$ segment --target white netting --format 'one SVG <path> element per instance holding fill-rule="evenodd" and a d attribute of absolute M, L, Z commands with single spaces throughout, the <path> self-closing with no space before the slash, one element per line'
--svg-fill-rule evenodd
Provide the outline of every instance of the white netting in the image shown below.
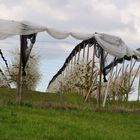
<path fill-rule="evenodd" d="M 18 35 L 26 35 L 40 32 L 47 31 L 47 33 L 53 37 L 53 38 L 58 39 L 64 39 L 70 36 L 70 35 L 77 39 L 82 40 L 88 39 L 93 36 L 90 34 L 74 33 L 61 31 L 56 29 L 50 28 L 46 28 L 48 27 L 38 25 L 27 21 L 23 21 L 21 22 L 5 20 L 0 19 L 0 39 L 4 39 L 11 36 Z"/>
<path fill-rule="evenodd" d="M 68 32 L 64 32 L 54 29 L 51 28 L 47 28 L 47 30 L 48 34 L 52 36 L 53 38 L 58 39 L 64 39 L 68 37 L 69 35 L 69 33 Z"/>
<path fill-rule="evenodd" d="M 110 35 L 104 34 L 95 34 L 95 37 L 100 46 L 106 51 L 110 54 L 119 58 L 121 58 L 125 56 L 125 55 L 130 56 L 132 56 L 134 54 L 132 50 L 126 46 L 126 45 L 122 39 L 118 37 Z"/>
<path fill-rule="evenodd" d="M 72 32 L 71 35 L 71 36 L 75 38 L 75 39 L 82 40 L 88 39 L 94 36 L 94 34 L 88 34 L 76 33 Z"/>
<path fill-rule="evenodd" d="M 14 21 L 4 20 L 0 19 L 0 39 L 4 39 L 11 36 L 18 35 L 26 35 L 40 32 L 47 31 L 47 33 L 53 37 L 53 38 L 58 39 L 64 39 L 70 36 L 70 35 L 76 39 L 83 40 L 90 39 L 88 38 L 94 37 L 102 48 L 110 54 L 119 58 L 121 58 L 125 56 L 125 55 L 130 56 L 137 54 L 139 57 L 140 55 L 140 53 L 132 50 L 133 49 L 128 48 L 122 39 L 118 37 L 110 35 L 104 34 L 86 34 L 71 32 L 66 32 L 58 30 L 51 28 L 46 28 L 48 27 L 38 25 L 30 22 L 24 21 L 20 22 Z"/>
<path fill-rule="evenodd" d="M 6 20 L 1 20 L 0 18 L 0 39 L 4 39 L 10 37 L 10 36 L 19 35 L 26 35 L 35 33 L 40 32 L 46 30 L 46 28 L 45 27 L 30 23 L 30 22 L 23 21 L 23 22 L 10 21 Z"/>

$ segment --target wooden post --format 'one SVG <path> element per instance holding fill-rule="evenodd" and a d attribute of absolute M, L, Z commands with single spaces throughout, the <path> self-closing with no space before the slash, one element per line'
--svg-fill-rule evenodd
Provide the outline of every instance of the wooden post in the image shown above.
<path fill-rule="evenodd" d="M 138 68 L 139 69 L 137 69 L 135 74 L 134 75 L 134 76 L 130 85 L 130 88 L 132 88 L 134 81 L 137 76 L 138 73 L 140 69 L 140 64 Z"/>
<path fill-rule="evenodd" d="M 61 81 L 60 85 L 61 83 L 60 87 L 61 85 L 60 98 L 60 103 L 63 104 L 63 95 L 64 89 L 63 88 L 63 84 L 64 80 L 63 82 L 64 78 L 64 71 L 62 71 L 61 76 Z"/>
<path fill-rule="evenodd" d="M 80 66 L 80 56 L 81 50 L 79 45 L 78 51 L 77 55 L 78 54 L 77 58 L 77 62 L 76 62 L 78 67 L 79 64 Z M 77 91 L 79 95 L 81 91 L 81 90 L 78 86 L 78 90 Z"/>
<path fill-rule="evenodd" d="M 87 64 L 89 60 L 89 49 L 90 47 L 88 43 L 87 52 Z"/>
<path fill-rule="evenodd" d="M 125 59 L 123 58 L 122 71 L 122 76 L 124 76 L 125 64 Z"/>
<path fill-rule="evenodd" d="M 103 61 L 104 57 L 104 54 L 103 56 L 104 50 L 101 48 L 100 47 L 101 51 L 100 62 L 100 67 L 99 80 L 98 90 L 97 101 L 97 109 L 100 109 L 101 101 L 101 96 L 102 82 L 102 66 L 104 59 Z"/>
<path fill-rule="evenodd" d="M 70 73 L 69 72 L 68 62 L 65 69 L 66 73 L 65 77 L 66 76 Z"/>
<path fill-rule="evenodd" d="M 82 59 L 84 65 L 85 53 L 85 45 L 84 43 L 83 54 L 83 59 L 82 57 L 83 61 Z"/>
<path fill-rule="evenodd" d="M 72 56 L 71 60 L 70 64 L 71 62 L 71 67 L 70 71 L 72 72 L 73 68 L 73 56 Z"/>
<path fill-rule="evenodd" d="M 19 63 L 19 70 L 17 80 L 17 89 L 16 100 L 17 104 L 20 104 L 21 100 L 22 92 L 22 55 L 24 47 L 26 47 L 26 37 L 22 35 L 20 37 L 20 55 L 19 60 L 20 58 Z"/>
<path fill-rule="evenodd" d="M 70 71 L 70 61 L 67 65 L 68 73 L 69 75 Z"/>
<path fill-rule="evenodd" d="M 74 65 L 76 65 L 76 58 L 77 60 L 76 56 L 77 54 L 75 50 L 74 57 Z"/>
<path fill-rule="evenodd" d="M 139 75 L 139 79 L 138 88 L 138 94 L 137 101 L 139 101 L 140 93 L 140 77 Z"/>
<path fill-rule="evenodd" d="M 136 62 L 135 60 L 133 64 L 133 59 L 131 59 L 130 67 L 130 71 L 129 76 L 130 74 L 129 78 L 130 76 L 129 81 L 130 86 L 131 84 L 131 80 L 133 69 L 136 63 Z"/>
<path fill-rule="evenodd" d="M 92 91 L 92 87 L 94 83 L 93 80 L 94 66 L 95 54 L 94 50 L 94 46 L 93 45 L 92 58 L 92 64 L 91 69 L 90 82 L 90 87 L 84 101 L 85 103 L 87 101 Z M 89 51 L 88 50 L 88 52 L 89 52 Z M 87 56 L 87 58 L 88 58 L 88 57 Z"/>
<path fill-rule="evenodd" d="M 132 73 L 132 71 L 131 71 L 133 64 L 132 66 L 133 60 L 131 57 L 130 67 L 129 74 L 131 78 Z M 131 81 L 131 79 L 130 77 L 129 79 L 129 85 Z"/>
<path fill-rule="evenodd" d="M 17 104 L 20 104 L 21 100 L 22 86 L 22 65 L 21 56 L 20 54 L 19 66 L 19 70 L 17 80 L 17 88 L 16 101 Z"/>
<path fill-rule="evenodd" d="M 77 64 L 79 64 L 80 60 L 80 51 L 81 53 L 80 46 L 78 52 Z"/>
<path fill-rule="evenodd" d="M 117 88 L 119 88 L 115 85 L 113 85 L 113 88 L 115 92 L 113 94 L 113 98 L 112 96 L 113 99 L 111 100 L 115 101 L 115 98 L 117 94 Z M 118 69 L 118 65 L 116 65 L 116 70 L 114 79 L 114 83 L 118 82 L 117 81 L 117 77 L 118 79 L 117 75 L 119 74 Z M 120 69 L 119 71 L 121 71 Z"/>
<path fill-rule="evenodd" d="M 95 63 L 94 60 L 95 62 L 95 57 L 94 46 L 93 46 L 92 59 L 92 66 L 91 67 L 92 71 L 91 72 L 90 83 L 92 83 L 93 74 L 94 70 Z"/>
<path fill-rule="evenodd" d="M 112 68 L 110 73 L 110 77 L 108 81 L 108 82 L 105 92 L 105 96 L 103 101 L 103 105 L 101 106 L 105 107 L 106 102 L 108 93 L 109 91 L 109 87 L 113 77 L 113 69 L 115 68 Z"/>

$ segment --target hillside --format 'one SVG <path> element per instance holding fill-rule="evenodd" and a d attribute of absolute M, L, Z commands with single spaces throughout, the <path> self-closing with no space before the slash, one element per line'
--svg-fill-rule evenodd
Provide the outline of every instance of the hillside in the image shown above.
<path fill-rule="evenodd" d="M 93 111 L 96 103 L 91 102 L 84 104 L 83 99 L 80 95 L 72 94 L 65 94 L 62 98 L 57 94 L 45 94 L 38 92 L 29 92 L 24 95 L 21 106 L 17 106 L 15 103 L 15 90 L 5 89 L 0 89 L 0 139 L 3 140 L 35 140 L 95 140 L 121 140 L 119 139 L 128 140 L 134 139 L 139 140 L 140 136 L 140 112 L 113 112 L 107 111 L 97 112 Z M 134 108 L 138 109 L 140 106 L 140 102 L 133 102 L 126 104 L 121 104 L 122 106 L 130 109 Z M 109 105 L 113 107 L 115 105 Z"/>

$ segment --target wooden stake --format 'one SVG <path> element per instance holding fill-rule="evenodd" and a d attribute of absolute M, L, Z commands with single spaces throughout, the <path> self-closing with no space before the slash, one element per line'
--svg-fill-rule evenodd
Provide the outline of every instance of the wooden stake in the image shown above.
<path fill-rule="evenodd" d="M 67 65 L 67 72 L 69 75 L 70 71 L 70 61 Z"/>
<path fill-rule="evenodd" d="M 77 54 L 75 50 L 74 56 L 75 54 L 74 59 L 74 66 L 76 63 L 76 56 Z"/>
<path fill-rule="evenodd" d="M 138 90 L 138 94 L 137 101 L 139 101 L 140 95 L 140 77 L 139 75 L 139 79 Z"/>
<path fill-rule="evenodd" d="M 80 51 L 81 53 L 80 46 L 78 52 L 77 64 L 79 64 L 80 58 Z"/>
<path fill-rule="evenodd" d="M 16 101 L 17 104 L 20 104 L 21 100 L 22 86 L 22 68 L 21 55 L 20 56 L 19 65 L 19 69 L 17 81 L 17 88 Z"/>
<path fill-rule="evenodd" d="M 83 54 L 83 61 L 84 63 L 85 55 L 85 45 L 84 43 Z"/>
<path fill-rule="evenodd" d="M 92 57 L 92 63 L 91 70 L 92 68 L 90 81 L 92 84 L 92 80 L 93 76 L 92 78 L 93 75 L 95 63 L 95 58 L 94 45 L 93 47 L 93 51 L 92 54 L 93 52 Z"/>
<path fill-rule="evenodd" d="M 61 87 L 59 95 L 61 96 L 59 96 L 60 98 L 60 103 L 63 104 L 63 81 L 64 75 L 64 71 L 62 71 L 60 81 L 60 87 Z"/>
<path fill-rule="evenodd" d="M 71 67 L 70 71 L 72 72 L 73 66 L 73 58 L 72 56 L 71 60 L 70 64 L 71 62 Z"/>
<path fill-rule="evenodd" d="M 93 79 L 93 74 L 94 70 L 93 72 L 94 68 L 94 64 L 95 56 L 94 49 L 94 45 L 93 47 L 93 51 L 92 54 L 93 52 L 92 57 L 92 64 L 91 69 L 92 69 L 90 77 L 90 85 L 91 85 L 88 92 L 84 101 L 85 103 L 87 101 L 91 93 L 92 87 L 94 82 L 92 81 Z"/>
<path fill-rule="evenodd" d="M 90 45 L 88 43 L 87 52 L 87 64 L 89 60 L 89 51 Z"/>
<path fill-rule="evenodd" d="M 94 82 L 92 79 L 92 82 L 88 92 L 85 98 L 84 102 L 88 102 L 87 101 L 90 95 L 93 90 L 92 89 L 94 85 L 94 90 L 98 89 L 96 88 L 98 87 L 93 84 L 95 84 L 95 80 L 96 80 L 98 79 L 94 79 Z M 94 77 L 97 78 L 98 76 L 98 74 L 95 74 Z"/>
<path fill-rule="evenodd" d="M 122 72 L 122 76 L 124 73 L 124 69 L 125 63 L 125 59 L 123 57 L 123 61 Z"/>
<path fill-rule="evenodd" d="M 101 99 L 101 95 L 102 81 L 102 66 L 104 59 L 103 61 L 104 57 L 103 55 L 104 51 L 101 47 L 101 51 L 100 62 L 100 71 L 99 75 L 100 73 L 99 78 L 99 86 L 98 87 L 99 91 L 98 89 L 97 103 L 97 109 L 100 109 Z"/>
<path fill-rule="evenodd" d="M 121 71 L 121 67 L 118 71 L 118 64 L 116 67 L 116 73 L 114 78 L 114 82 L 115 84 L 117 80 Z M 115 100 L 115 96 L 116 96 L 118 91 L 118 87 L 115 85 L 113 85 L 114 91 L 115 91 L 115 95 L 113 95 L 113 100 Z"/>
<path fill-rule="evenodd" d="M 109 91 L 109 87 L 113 77 L 113 69 L 114 69 L 113 67 L 110 73 L 110 76 L 107 86 L 105 93 L 105 95 L 103 103 L 103 107 L 105 107 L 107 96 Z"/>
<path fill-rule="evenodd" d="M 132 86 L 137 75 L 140 69 L 140 64 L 133 78 L 131 83 L 130 88 L 132 88 Z"/>
<path fill-rule="evenodd" d="M 136 63 L 136 61 L 134 61 L 134 64 L 133 61 L 133 59 L 131 59 L 130 67 L 130 71 L 129 76 L 130 74 L 129 78 L 130 76 L 129 81 L 129 85 L 131 85 L 131 80 L 133 69 Z M 133 64 L 132 66 L 132 62 Z"/>

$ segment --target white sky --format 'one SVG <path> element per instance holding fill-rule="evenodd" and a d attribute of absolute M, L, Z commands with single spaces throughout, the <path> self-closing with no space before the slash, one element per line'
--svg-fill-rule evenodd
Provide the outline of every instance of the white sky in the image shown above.
<path fill-rule="evenodd" d="M 95 33 L 93 32 L 105 33 L 119 36 L 125 41 L 128 46 L 136 48 L 140 48 L 140 4 L 140 0 L 0 0 L 0 19 L 19 20 L 26 20 L 50 27 L 57 28 L 61 30 L 80 32 L 87 33 Z M 70 52 L 79 41 L 70 38 L 60 41 L 53 39 L 46 33 L 42 33 L 38 35 L 36 44 L 33 50 L 37 52 L 41 57 L 41 72 L 45 74 L 43 74 L 43 78 L 41 83 L 38 87 L 38 90 L 45 90 L 47 86 L 48 82 L 61 66 L 66 58 Z M 6 55 L 6 50 L 10 50 L 19 46 L 18 37 L 14 37 L 0 42 L 0 49 L 4 50 Z"/>

